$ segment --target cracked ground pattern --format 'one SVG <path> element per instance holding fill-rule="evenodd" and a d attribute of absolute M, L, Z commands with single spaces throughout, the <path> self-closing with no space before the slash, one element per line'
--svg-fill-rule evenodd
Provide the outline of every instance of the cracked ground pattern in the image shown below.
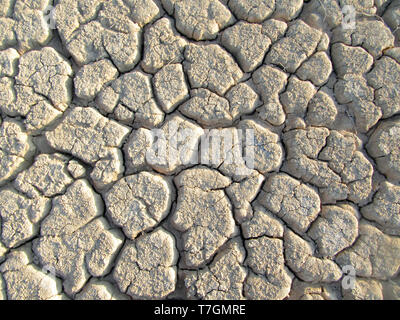
<path fill-rule="evenodd" d="M 0 0 L 0 299 L 400 299 L 400 0 L 58 0 Z M 236 151 L 218 154 L 212 163 L 193 164 L 188 161 L 199 153 L 199 141 L 211 132 L 230 133 L 239 144 L 238 128 L 254 132 L 252 169 L 244 163 L 231 163 L 226 159 Z M 145 156 L 154 141 L 154 128 L 168 136 L 164 146 L 184 155 L 160 163 Z M 342 9 L 347 4 L 356 9 L 355 27 L 344 29 Z M 352 269 L 353 287 L 344 286 Z M 180 135 L 178 145 L 170 141 Z"/>

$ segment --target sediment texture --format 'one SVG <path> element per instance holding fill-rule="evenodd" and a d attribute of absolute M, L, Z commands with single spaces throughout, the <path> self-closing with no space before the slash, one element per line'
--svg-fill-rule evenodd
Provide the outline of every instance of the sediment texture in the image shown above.
<path fill-rule="evenodd" d="M 400 299 L 400 1 L 270 0 L 2 0 L 0 4 L 0 299 L 304 299 Z M 355 26 L 344 29 L 342 7 L 350 4 L 355 10 Z M 166 159 L 151 151 L 155 146 L 169 154 Z M 348 280 L 350 267 L 354 287 L 343 286 Z M 215 135 L 229 139 L 206 144 Z"/>

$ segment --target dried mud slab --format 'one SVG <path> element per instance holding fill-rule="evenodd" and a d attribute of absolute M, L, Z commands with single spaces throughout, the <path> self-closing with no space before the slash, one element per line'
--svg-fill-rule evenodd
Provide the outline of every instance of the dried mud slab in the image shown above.
<path fill-rule="evenodd" d="M 135 298 L 160 299 L 165 297 L 170 293 L 174 291 L 177 279 L 176 265 L 177 259 L 177 251 L 175 245 L 175 239 L 171 234 L 162 228 L 158 228 L 150 233 L 144 235 L 131 242 L 126 243 L 116 263 L 113 276 L 121 291 L 126 293 Z"/>

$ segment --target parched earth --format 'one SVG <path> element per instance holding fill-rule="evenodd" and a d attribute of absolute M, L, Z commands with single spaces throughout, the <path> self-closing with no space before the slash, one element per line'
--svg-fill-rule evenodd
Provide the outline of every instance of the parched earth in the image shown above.
<path fill-rule="evenodd" d="M 0 0 L 0 299 L 368 299 L 400 299 L 400 0 L 56 0 Z M 355 9 L 355 24 L 348 28 L 343 8 L 347 5 Z M 217 136 L 230 139 L 212 140 Z"/>

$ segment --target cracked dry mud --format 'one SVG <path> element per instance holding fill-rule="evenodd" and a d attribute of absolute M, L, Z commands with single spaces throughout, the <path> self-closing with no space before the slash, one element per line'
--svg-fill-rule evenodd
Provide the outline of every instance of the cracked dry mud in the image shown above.
<path fill-rule="evenodd" d="M 340 299 L 400 299 L 400 1 L 394 0 L 53 0 L 0 0 L 0 299 Z M 243 150 L 243 132 L 254 132 L 248 151 L 254 156 L 251 168 L 246 161 L 228 161 Z M 223 143 L 214 149 L 209 145 L 201 155 L 201 144 L 215 133 L 232 137 L 232 147 Z M 148 150 L 159 143 L 175 156 L 163 163 L 148 155 Z M 342 6 L 351 4 L 356 10 L 355 28 L 344 29 Z M 354 270 L 354 288 L 344 287 L 349 266 Z M 162 133 L 166 140 L 156 139 L 154 132 Z"/>

